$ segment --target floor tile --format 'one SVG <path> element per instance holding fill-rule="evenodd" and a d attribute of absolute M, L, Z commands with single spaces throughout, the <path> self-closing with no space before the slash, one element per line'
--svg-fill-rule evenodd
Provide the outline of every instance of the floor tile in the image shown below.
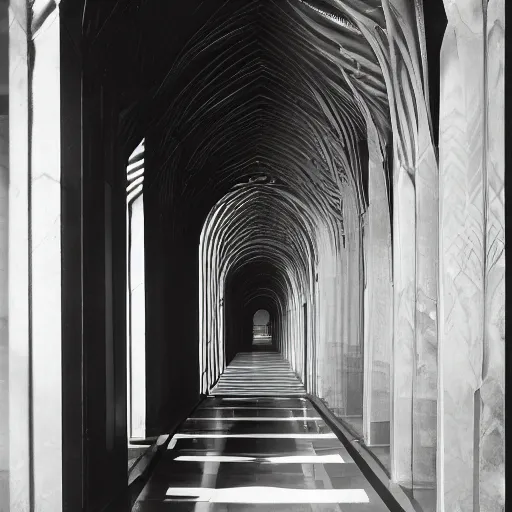
<path fill-rule="evenodd" d="M 276 353 L 259 352 L 255 354 L 239 354 L 221 378 L 213 393 L 217 395 L 209 397 L 198 407 L 173 438 L 133 508 L 134 512 L 239 512 L 243 511 L 272 512 L 382 512 L 388 510 L 361 472 L 342 444 L 309 401 L 296 393 L 304 395 L 303 387 L 286 362 Z"/>

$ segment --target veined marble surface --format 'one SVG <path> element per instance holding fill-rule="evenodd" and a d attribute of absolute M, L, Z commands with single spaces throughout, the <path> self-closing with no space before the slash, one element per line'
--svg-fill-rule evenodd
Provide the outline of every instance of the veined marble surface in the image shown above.
<path fill-rule="evenodd" d="M 390 362 L 392 343 L 392 299 L 391 276 L 392 263 L 391 258 L 391 239 L 389 210 L 385 179 L 383 156 L 378 145 L 378 133 L 372 121 L 368 117 L 367 122 L 369 154 L 369 204 L 365 229 L 365 248 L 367 252 L 365 271 L 367 294 L 365 308 L 366 318 L 365 329 L 365 353 L 367 357 L 365 369 L 365 383 L 368 388 L 364 394 L 367 398 L 366 413 L 367 441 L 370 445 L 373 441 L 369 435 L 371 430 L 369 424 L 373 422 L 390 422 Z"/>
<path fill-rule="evenodd" d="M 10 174 L 9 215 L 9 259 L 17 263 L 9 268 L 9 309 L 10 313 L 9 350 L 9 399 L 17 407 L 10 410 L 10 507 L 12 511 L 29 510 L 31 500 L 40 512 L 60 510 L 62 506 L 61 328 L 61 256 L 60 235 L 61 231 L 60 90 L 60 17 L 58 9 L 40 10 L 45 1 L 33 5 L 14 0 L 10 6 L 10 147 L 16 149 L 10 153 L 10 168 L 16 170 Z M 27 58 L 28 43 L 35 45 L 34 62 Z M 29 408 L 29 373 L 31 371 L 33 408 Z M 33 27 L 27 27 L 27 19 L 32 19 Z M 33 364 L 27 364 L 30 356 Z"/>
<path fill-rule="evenodd" d="M 438 464 L 441 469 L 438 475 L 438 510 L 473 511 L 477 505 L 482 510 L 496 512 L 504 510 L 504 278 L 503 144 L 504 140 L 503 111 L 503 1 L 491 2 L 485 12 L 477 1 L 445 1 L 448 23 L 441 55 L 440 179 L 441 201 L 440 299 L 442 304 L 439 357 L 442 362 L 440 415 L 441 443 L 438 453 Z"/>
<path fill-rule="evenodd" d="M 487 198 L 486 227 L 486 265 L 485 324 L 481 394 L 482 406 L 480 426 L 479 495 L 481 509 L 496 512 L 504 510 L 505 494 L 504 466 L 505 418 L 505 280 L 505 252 L 504 181 L 505 166 L 504 157 L 505 134 L 504 129 L 504 42 L 505 4 L 504 0 L 492 0 L 487 4 L 486 43 L 487 52 L 486 81 L 486 101 L 487 109 L 486 140 L 486 179 L 484 183 Z"/>
<path fill-rule="evenodd" d="M 8 278 L 7 274 L 8 254 L 8 193 L 9 171 L 9 116 L 0 116 L 0 511 L 9 511 L 9 496 L 8 481 L 9 459 L 9 392 L 8 383 L 9 379 L 8 328 Z"/>

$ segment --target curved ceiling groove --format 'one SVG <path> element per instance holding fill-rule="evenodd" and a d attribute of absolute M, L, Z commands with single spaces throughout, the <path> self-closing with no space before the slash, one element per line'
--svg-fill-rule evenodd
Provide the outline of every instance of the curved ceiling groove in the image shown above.
<path fill-rule="evenodd" d="M 292 209 L 293 203 L 289 203 L 290 199 L 280 194 L 277 189 L 263 190 L 267 187 L 260 191 L 237 191 L 242 198 L 249 192 L 251 201 L 246 202 L 245 207 L 236 209 L 232 214 L 228 224 L 225 219 L 222 228 L 227 232 L 235 230 L 233 238 L 243 241 L 243 237 L 252 236 L 252 240 L 258 236 L 266 236 L 270 239 L 283 240 L 289 237 L 291 241 L 300 245 L 300 251 L 309 255 L 314 261 L 316 250 L 313 245 L 315 225 L 311 221 L 306 224 L 301 216 L 305 215 Z M 297 236 L 297 230 L 300 226 L 307 238 Z M 251 214 L 251 218 L 247 218 L 247 214 Z M 304 205 L 302 211 L 306 211 Z"/>

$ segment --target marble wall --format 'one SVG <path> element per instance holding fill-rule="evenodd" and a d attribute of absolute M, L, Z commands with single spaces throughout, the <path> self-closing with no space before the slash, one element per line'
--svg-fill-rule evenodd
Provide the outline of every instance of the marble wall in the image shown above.
<path fill-rule="evenodd" d="M 437 490 L 437 510 L 503 510 L 504 479 L 503 460 L 504 420 L 504 251 L 503 74 L 504 2 L 445 1 L 448 24 L 441 57 L 441 95 L 439 163 L 434 150 L 430 117 L 425 45 L 421 6 L 402 0 L 384 0 L 382 4 L 386 30 L 377 34 L 373 25 L 358 17 L 385 75 L 393 136 L 393 346 L 391 364 L 391 474 L 394 481 L 413 489 L 422 506 L 431 507 Z M 370 431 L 372 375 L 367 371 L 372 367 L 371 314 L 371 293 L 365 293 L 365 430 Z M 368 268 L 372 265 L 372 237 L 365 231 L 365 256 Z M 370 223 L 372 207 L 370 202 L 365 228 Z M 429 498 L 423 501 L 424 490 L 432 491 Z M 369 271 L 367 286 L 373 281 L 373 273 Z"/>
<path fill-rule="evenodd" d="M 504 184 L 504 91 L 503 87 L 504 47 L 504 1 L 496 0 L 485 4 L 475 1 L 445 1 L 448 23 L 441 54 L 440 174 L 441 249 L 440 254 L 440 335 L 439 358 L 441 365 L 439 397 L 439 414 L 440 444 L 438 452 L 438 511 L 458 510 L 462 512 L 480 510 L 496 512 L 504 510 Z"/>

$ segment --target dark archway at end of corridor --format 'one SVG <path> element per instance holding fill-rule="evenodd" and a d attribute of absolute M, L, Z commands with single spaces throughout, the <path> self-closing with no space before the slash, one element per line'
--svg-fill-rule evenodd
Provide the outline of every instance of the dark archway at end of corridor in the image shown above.
<path fill-rule="evenodd" d="M 279 336 L 275 334 L 271 337 L 269 345 L 254 345 L 253 340 L 254 317 L 256 313 L 261 310 L 267 311 L 270 319 L 270 325 L 269 329 L 271 333 L 277 333 L 280 319 L 280 308 L 277 297 L 268 288 L 268 281 L 271 277 L 271 268 L 260 268 L 261 272 L 256 272 L 254 268 L 247 270 L 247 276 L 235 274 L 227 278 L 226 285 L 225 320 L 226 324 L 225 341 L 226 365 L 240 352 L 269 351 L 279 351 Z M 259 275 L 258 283 L 247 283 L 246 277 L 252 281 L 249 276 Z M 266 267 L 269 265 L 258 265 L 258 267 Z"/>

